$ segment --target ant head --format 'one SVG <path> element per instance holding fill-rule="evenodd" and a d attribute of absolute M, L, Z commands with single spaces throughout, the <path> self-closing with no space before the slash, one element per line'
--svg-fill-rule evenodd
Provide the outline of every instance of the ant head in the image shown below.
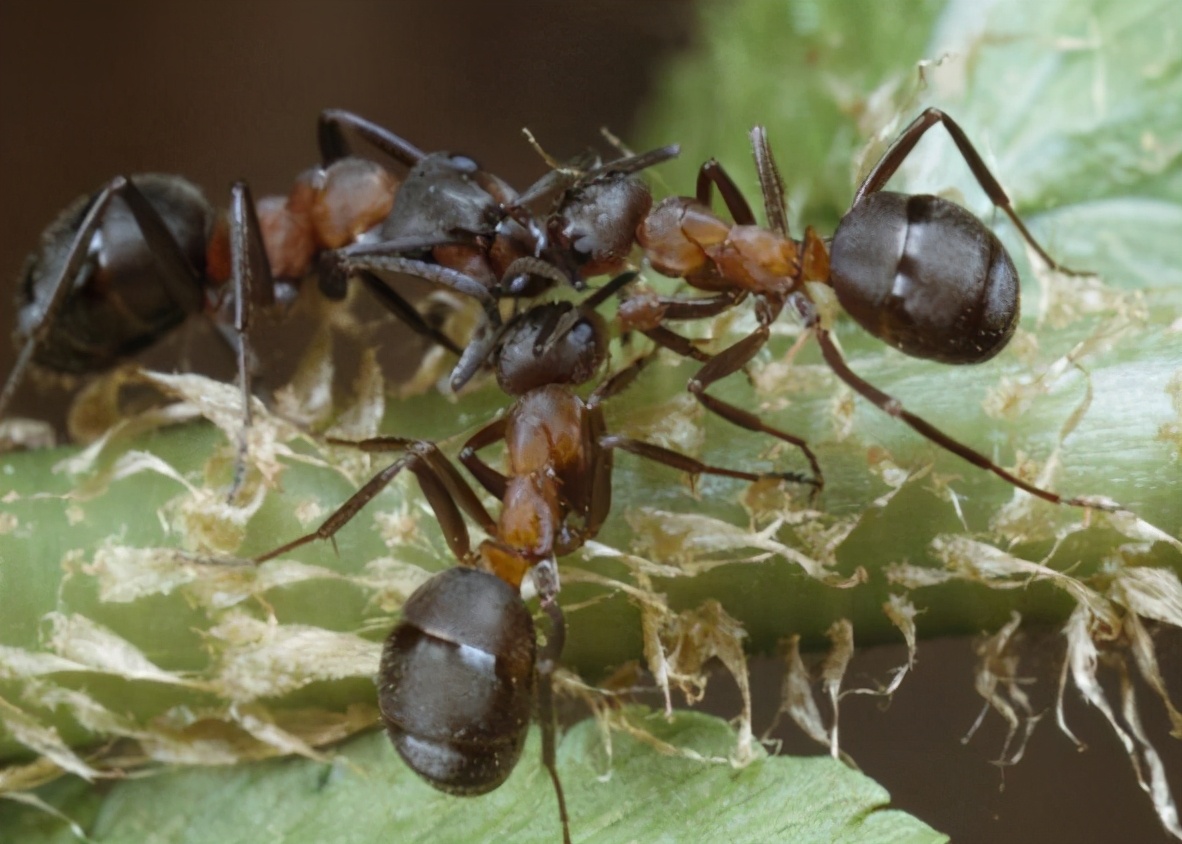
<path fill-rule="evenodd" d="M 620 271 L 635 242 L 635 232 L 650 210 L 652 199 L 648 186 L 638 177 L 615 175 L 590 183 L 570 193 L 556 209 L 547 222 L 548 233 L 555 244 L 573 258 L 583 277 L 613 274 Z"/>
<path fill-rule="evenodd" d="M 596 312 L 565 302 L 551 302 L 535 306 L 521 314 L 507 327 L 496 356 L 497 380 L 502 389 L 509 394 L 518 396 L 542 386 L 553 384 L 581 384 L 591 379 L 605 360 L 607 347 L 607 325 Z"/>

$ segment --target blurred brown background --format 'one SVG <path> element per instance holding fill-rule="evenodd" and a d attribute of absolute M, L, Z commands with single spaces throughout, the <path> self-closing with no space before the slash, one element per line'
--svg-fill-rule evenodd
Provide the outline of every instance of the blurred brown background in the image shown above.
<path fill-rule="evenodd" d="M 116 174 L 155 171 L 184 173 L 220 205 L 232 180 L 245 177 L 258 194 L 285 191 L 293 176 L 316 160 L 315 117 L 326 106 L 351 109 L 397 131 L 424 149 L 460 149 L 520 187 L 544 170 L 519 133 L 527 124 L 554 155 L 566 156 L 596 142 L 605 123 L 627 137 L 633 117 L 650 91 L 652 72 L 663 57 L 692 45 L 692 9 L 687 2 L 618 0 L 394 3 L 257 0 L 246 2 L 84 4 L 3 0 L 0 11 L 0 168 L 5 178 L 0 214 L 0 276 L 8 286 L 42 230 L 67 203 Z M 846 699 L 842 742 L 866 771 L 890 789 L 895 806 L 913 812 L 960 841 L 1156 841 L 1165 839 L 1116 742 L 1094 713 L 1072 700 L 1068 718 L 1092 748 L 1080 755 L 1046 718 L 1035 735 L 1026 760 L 1003 775 L 989 763 L 1000 750 L 1005 731 L 995 714 L 969 746 L 959 744 L 981 705 L 972 690 L 970 642 L 924 642 L 918 666 L 885 714 L 868 698 Z M 1151 734 L 1168 753 L 1175 791 L 1182 786 L 1182 756 L 1156 705 L 1143 696 Z M 860 685 L 906 660 L 901 649 L 879 648 L 861 654 L 853 670 Z M 779 684 L 774 665 L 757 672 L 757 732 L 767 726 L 775 707 Z M 14 355 L 6 337 L 13 323 L 11 294 L 0 292 L 0 375 L 6 375 Z M 42 393 L 25 388 L 14 412 L 41 416 Z M 792 752 L 817 752 L 791 727 L 780 731 Z M 738 706 L 724 694 L 716 700 L 716 711 L 733 716 Z M 1176 643 L 1169 664 L 1179 665 Z"/>

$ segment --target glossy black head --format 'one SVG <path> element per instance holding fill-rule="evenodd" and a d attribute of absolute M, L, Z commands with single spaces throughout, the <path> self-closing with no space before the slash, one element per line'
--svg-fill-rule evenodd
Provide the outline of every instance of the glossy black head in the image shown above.
<path fill-rule="evenodd" d="M 452 794 L 472 795 L 494 790 L 508 777 L 521 755 L 531 714 L 535 679 L 536 643 L 533 621 L 517 590 L 493 575 L 476 569 L 457 567 L 433 576 L 406 601 L 402 619 L 385 642 L 378 681 L 380 710 L 392 743 L 408 766 L 435 787 Z"/>
<path fill-rule="evenodd" d="M 42 365 L 64 372 L 101 371 L 151 344 L 204 305 L 204 293 L 195 280 L 204 274 L 207 240 L 215 213 L 198 188 L 179 176 L 144 173 L 131 180 L 156 211 L 194 273 L 172 286 L 161 281 L 162 266 L 122 197 L 114 198 L 103 214 L 100 225 L 87 248 L 90 253 L 79 274 L 72 281 L 73 292 L 57 312 L 45 340 L 38 345 L 35 359 Z M 69 206 L 44 232 L 39 249 L 26 261 L 18 291 L 17 336 L 23 338 L 40 322 L 57 278 L 67 262 L 75 236 L 97 195 L 80 200 Z M 183 301 L 176 291 L 184 290 Z"/>
<path fill-rule="evenodd" d="M 637 229 L 652 205 L 651 191 L 639 177 L 614 174 L 569 192 L 549 219 L 547 225 L 551 240 L 571 257 L 581 276 L 586 278 L 618 273 L 633 249 Z"/>
<path fill-rule="evenodd" d="M 498 383 L 507 394 L 519 396 L 539 387 L 552 384 L 582 384 L 593 378 L 605 360 L 607 351 L 607 328 L 602 318 L 592 310 L 583 310 L 566 301 L 537 305 L 521 314 L 507 327 L 496 355 L 496 371 Z"/>
<path fill-rule="evenodd" d="M 885 191 L 868 195 L 842 219 L 831 244 L 831 273 L 835 292 L 844 309 L 866 330 L 909 355 L 950 363 L 974 363 L 988 360 L 1004 348 L 1015 329 L 1019 314 L 1019 278 L 1013 263 L 998 238 L 973 215 L 952 202 L 930 195 L 909 196 Z"/>

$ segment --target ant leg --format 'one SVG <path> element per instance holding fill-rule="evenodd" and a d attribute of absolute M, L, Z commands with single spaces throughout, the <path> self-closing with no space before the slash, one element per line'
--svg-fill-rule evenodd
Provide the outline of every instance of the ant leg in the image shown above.
<path fill-rule="evenodd" d="M 334 259 L 346 274 L 359 270 L 380 270 L 405 273 L 441 285 L 478 300 L 493 315 L 494 322 L 499 323 L 499 314 L 496 310 L 496 299 L 489 287 L 479 280 L 462 272 L 420 259 L 406 257 L 402 253 L 455 242 L 433 239 L 410 238 L 346 247 L 335 252 Z"/>
<path fill-rule="evenodd" d="M 1051 503 L 1110 511 L 1120 510 L 1120 505 L 1079 497 L 1065 498 L 1055 493 L 1030 484 L 1007 471 L 979 452 L 947 435 L 920 417 L 906 410 L 898 400 L 865 381 L 849 368 L 826 330 L 820 326 L 818 318 L 811 305 L 797 299 L 796 307 L 805 318 L 805 325 L 814 328 L 825 361 L 838 377 L 859 394 L 889 415 L 899 419 L 930 441 L 976 466 L 991 472 L 1017 488 Z"/>
<path fill-rule="evenodd" d="M 402 257 L 405 253 L 426 252 L 438 246 L 463 245 L 471 241 L 461 236 L 408 236 L 370 243 L 359 243 L 322 253 L 318 269 L 320 291 L 327 297 L 338 301 L 345 297 L 350 273 L 368 266 L 364 259 L 373 255 Z"/>
<path fill-rule="evenodd" d="M 357 443 L 335 442 L 354 445 L 365 450 L 376 451 L 406 449 L 408 453 L 375 475 L 336 510 L 314 531 L 254 558 L 254 563 L 261 563 L 315 540 L 331 538 L 404 469 L 414 472 L 422 491 L 443 531 L 444 537 L 456 558 L 463 562 L 471 557 L 470 537 L 459 508 L 476 515 L 486 530 L 493 526 L 494 522 L 465 481 L 439 452 L 434 443 L 396 438 L 376 438 Z"/>
<path fill-rule="evenodd" d="M 569 284 L 577 289 L 583 285 L 573 271 L 569 275 L 548 261 L 532 256 L 525 256 L 513 260 L 506 269 L 497 283 L 509 296 L 516 297 L 525 286 L 517 283 L 518 279 L 528 280 L 529 276 L 538 276 L 544 278 L 557 285 Z"/>
<path fill-rule="evenodd" d="M 706 363 L 713 359 L 711 355 L 698 348 L 693 341 L 662 326 L 657 326 L 650 329 L 645 329 L 642 333 L 659 346 L 669 350 L 682 357 L 702 363 Z"/>
<path fill-rule="evenodd" d="M 136 222 L 153 257 L 161 271 L 160 279 L 170 296 L 189 313 L 200 311 L 205 302 L 203 280 L 184 254 L 172 233 L 158 211 L 135 185 L 131 178 L 119 177 L 109 184 L 110 189 L 124 201 Z"/>
<path fill-rule="evenodd" d="M 581 535 L 583 539 L 594 537 L 610 513 L 612 497 L 612 462 L 610 449 L 599 447 L 590 450 L 589 485 L 588 501 L 584 515 L 584 525 Z M 588 439 L 597 445 L 607 434 L 602 404 L 621 393 L 631 385 L 647 363 L 655 357 L 655 352 L 651 352 L 635 360 L 597 387 L 586 401 L 587 413 L 586 422 Z"/>
<path fill-rule="evenodd" d="M 760 182 L 769 228 L 781 236 L 788 237 L 787 215 L 783 181 L 767 140 L 765 127 L 757 126 L 751 130 L 750 135 L 756 167 Z"/>
<path fill-rule="evenodd" d="M 412 167 L 426 157 L 425 153 L 409 142 L 381 126 L 346 110 L 326 109 L 319 115 L 317 130 L 322 161 L 325 166 L 350 155 L 349 147 L 345 139 L 344 130 L 347 127 L 390 158 L 407 167 Z"/>
<path fill-rule="evenodd" d="M 639 277 L 639 273 L 635 271 L 627 271 L 618 275 L 602 286 L 596 289 L 579 303 L 579 308 L 584 311 L 596 309 L 606 300 Z"/>
<path fill-rule="evenodd" d="M 351 247 L 338 252 L 341 268 L 345 275 L 358 270 L 383 270 L 403 273 L 429 281 L 476 299 L 483 307 L 489 330 L 495 335 L 499 333 L 502 323 L 496 297 L 481 281 L 467 274 L 423 260 L 404 257 L 397 254 L 374 253 L 369 246 L 363 251 L 351 252 Z M 479 355 L 475 358 L 462 352 L 460 361 L 452 374 L 451 383 L 454 391 L 467 382 L 491 352 L 491 346 L 486 349 L 482 347 L 478 349 Z M 375 244 L 379 249 L 387 244 Z"/>
<path fill-rule="evenodd" d="M 585 178 L 586 174 L 580 170 L 568 167 L 551 168 L 511 201 L 505 204 L 506 212 L 520 223 L 530 214 L 525 208 L 544 198 L 549 198 L 569 189 Z"/>
<path fill-rule="evenodd" d="M 753 211 L 737 185 L 717 160 L 712 157 L 699 168 L 696 187 L 696 200 L 709 208 L 713 200 L 713 188 L 717 187 L 735 224 L 742 225 L 756 225 L 756 220 Z"/>
<path fill-rule="evenodd" d="M 690 358 L 703 363 L 707 362 L 713 357 L 699 349 L 693 341 L 666 328 L 663 323 L 668 320 L 678 321 L 711 318 L 717 316 L 736 304 L 742 296 L 728 290 L 710 297 L 684 298 L 656 296 L 646 292 L 629 298 L 621 303 L 617 316 L 623 330 L 639 330 L 660 346 L 668 349 L 683 357 Z"/>
<path fill-rule="evenodd" d="M 655 355 L 653 351 L 636 359 L 614 374 L 606 381 L 602 383 L 591 393 L 586 402 L 587 407 L 593 410 L 597 408 L 604 402 L 620 394 L 632 384 L 643 369 Z"/>
<path fill-rule="evenodd" d="M 357 275 L 370 293 L 390 312 L 413 332 L 428 339 L 458 356 L 463 354 L 463 350 L 449 337 L 437 328 L 429 324 L 411 304 L 389 285 L 368 270 L 358 270 Z"/>
<path fill-rule="evenodd" d="M 112 201 L 118 196 L 125 202 L 160 268 L 161 281 L 175 301 L 188 313 L 200 310 L 203 300 L 201 279 L 182 252 L 175 239 L 155 208 L 125 175 L 110 180 L 93 198 L 70 245 L 58 274 L 49 287 L 50 293 L 41 316 L 26 338 L 9 375 L 0 391 L 0 419 L 4 416 L 11 399 L 22 382 L 37 350 L 52 330 L 56 318 L 71 293 L 76 279 L 90 256 L 90 245 Z"/>
<path fill-rule="evenodd" d="M 769 330 L 765 322 L 750 335 L 717 354 L 690 380 L 687 389 L 706 409 L 734 424 L 749 431 L 768 434 L 798 448 L 809 463 L 814 478 L 807 482 L 815 487 L 815 494 L 819 494 L 824 485 L 824 479 L 818 460 L 805 439 L 765 424 L 758 416 L 708 394 L 706 390 L 714 383 L 745 367 L 766 343 L 769 335 Z"/>
<path fill-rule="evenodd" d="M 467 274 L 423 260 L 405 257 L 400 253 L 423 250 L 442 245 L 453 245 L 460 241 L 452 237 L 407 237 L 370 244 L 360 244 L 333 251 L 323 258 L 320 269 L 320 289 L 328 298 L 339 299 L 344 297 L 349 276 L 356 273 L 379 302 L 403 321 L 411 330 L 434 341 L 461 357 L 452 379 L 453 389 L 457 389 L 469 380 L 487 355 L 465 368 L 464 360 L 467 353 L 440 331 L 426 323 L 412 306 L 370 270 L 384 270 L 404 273 L 449 288 L 478 300 L 484 307 L 489 322 L 495 329 L 501 325 L 500 314 L 496 306 L 496 298 L 485 283 Z"/>
<path fill-rule="evenodd" d="M 694 478 L 702 474 L 707 474 L 754 482 L 767 479 L 786 480 L 807 485 L 817 485 L 816 479 L 800 473 L 792 472 L 775 472 L 755 473 L 707 464 L 682 453 L 652 443 L 614 435 L 603 435 L 597 441 L 602 448 L 612 450 L 619 449 L 684 472 Z"/>
<path fill-rule="evenodd" d="M 481 459 L 476 452 L 504 439 L 508 422 L 507 418 L 502 416 L 481 428 L 466 441 L 458 456 L 460 462 L 493 497 L 503 501 L 506 495 L 507 479 L 505 475 L 495 470 Z"/>
<path fill-rule="evenodd" d="M 477 327 L 460 357 L 450 376 L 449 385 L 452 391 L 456 392 L 469 382 L 479 369 L 489 362 L 506 328 L 499 320 L 494 323 L 489 319 Z"/>
<path fill-rule="evenodd" d="M 541 599 L 541 607 L 550 620 L 550 628 L 546 637 L 546 642 L 539 655 L 536 668 L 538 681 L 537 690 L 538 713 L 542 734 L 542 763 L 549 773 L 556 795 L 563 832 L 563 844 L 570 844 L 569 819 L 564 794 L 556 764 L 556 729 L 553 699 L 553 675 L 559 664 L 565 641 L 566 628 L 564 615 L 556 600 L 557 582 L 557 572 L 553 570 L 553 561 L 546 560 L 534 568 L 534 576 Z"/>
<path fill-rule="evenodd" d="M 240 488 L 245 476 L 247 444 L 247 433 L 253 421 L 251 380 L 254 361 L 249 342 L 249 326 L 254 307 L 274 304 L 274 288 L 254 202 L 248 187 L 244 182 L 237 182 L 232 186 L 229 216 L 229 234 L 234 302 L 234 336 L 239 384 L 243 405 L 243 415 L 233 476 L 228 498 L 232 501 Z"/>
<path fill-rule="evenodd" d="M 949 115 L 937 108 L 927 108 L 895 140 L 865 178 L 855 194 L 851 206 L 851 210 L 868 195 L 880 190 L 908 157 L 927 130 L 941 122 L 953 140 L 976 180 L 995 206 L 1006 214 L 1029 245 L 1051 269 L 1071 275 L 1086 275 L 1087 273 L 1066 268 L 1051 257 L 1036 240 L 1016 213 L 1009 198 L 963 130 Z"/>
<path fill-rule="evenodd" d="M 425 459 L 431 466 L 451 497 L 459 506 L 466 513 L 487 532 L 491 532 L 496 524 L 470 487 L 451 462 L 438 449 L 433 442 L 392 436 L 382 436 L 359 441 L 354 441 L 328 437 L 326 443 L 356 448 L 367 453 L 379 453 L 402 450 L 418 446 Z"/>

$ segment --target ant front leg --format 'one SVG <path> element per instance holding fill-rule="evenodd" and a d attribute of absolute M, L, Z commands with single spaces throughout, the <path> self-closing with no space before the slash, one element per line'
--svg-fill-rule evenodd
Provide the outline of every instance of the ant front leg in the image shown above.
<path fill-rule="evenodd" d="M 805 326 L 813 329 L 826 362 L 838 377 L 857 393 L 889 415 L 899 419 L 928 440 L 978 467 L 993 473 L 1013 486 L 1039 498 L 1055 504 L 1097 509 L 1110 512 L 1122 509 L 1118 504 L 1082 497 L 1064 498 L 1058 494 L 1033 485 L 1007 471 L 979 452 L 947 435 L 925 420 L 905 409 L 898 400 L 867 382 L 850 369 L 825 328 L 821 326 L 819 318 L 813 305 L 801 294 L 793 299 L 793 305 L 803 319 Z"/>
<path fill-rule="evenodd" d="M 229 235 L 234 305 L 234 335 L 232 344 L 235 348 L 238 379 L 243 406 L 243 415 L 233 476 L 228 499 L 233 501 L 245 477 L 248 432 L 253 421 L 251 381 L 255 362 L 249 343 L 249 329 L 254 307 L 274 305 L 274 285 L 254 201 L 246 184 L 239 181 L 232 186 L 229 216 Z"/>
<path fill-rule="evenodd" d="M 496 524 L 465 480 L 432 442 L 391 437 L 380 437 L 358 442 L 328 440 L 333 444 L 354 446 L 369 452 L 404 450 L 409 452 L 374 476 L 326 519 L 316 530 L 254 558 L 254 563 L 261 563 L 315 540 L 331 538 L 404 469 L 414 473 L 422 491 L 442 529 L 444 537 L 455 557 L 462 562 L 470 561 L 472 555 L 469 535 L 461 510 L 477 521 L 486 532 L 494 534 Z"/>
<path fill-rule="evenodd" d="M 465 273 L 424 260 L 406 257 L 406 253 L 422 251 L 436 246 L 456 244 L 456 238 L 423 237 L 414 236 L 366 244 L 358 244 L 335 250 L 332 256 L 334 270 L 326 279 L 326 294 L 340 296 L 344 292 L 337 289 L 343 279 L 353 272 L 361 270 L 374 270 L 403 273 L 434 283 L 475 299 L 481 303 L 493 324 L 500 324 L 500 316 L 495 295 L 484 282 Z"/>
<path fill-rule="evenodd" d="M 1037 241 L 1016 213 L 1008 196 L 963 130 L 949 115 L 937 108 L 927 108 L 896 139 L 871 170 L 855 193 L 850 209 L 856 207 L 866 196 L 881 190 L 911 153 L 922 136 L 937 123 L 943 124 L 978 183 L 994 205 L 1006 214 L 1018 230 L 1023 238 L 1049 268 L 1070 275 L 1088 275 L 1088 273 L 1070 269 L 1055 261 Z"/>
<path fill-rule="evenodd" d="M 556 756 L 556 723 L 553 699 L 553 675 L 559 665 L 565 642 L 566 628 L 564 615 L 556 599 L 558 581 L 556 568 L 552 559 L 547 559 L 533 568 L 533 575 L 541 601 L 541 607 L 549 619 L 550 627 L 536 664 L 538 715 L 542 733 L 542 761 L 551 778 L 556 795 L 563 832 L 563 844 L 570 844 L 569 820 L 563 789 L 557 769 Z"/>
<path fill-rule="evenodd" d="M 321 293 L 328 298 L 339 301 L 346 297 L 349 275 L 356 275 L 366 288 L 382 306 L 413 332 L 424 337 L 458 355 L 463 354 L 463 350 L 449 337 L 436 327 L 429 324 L 415 308 L 389 284 L 368 270 L 348 264 L 341 250 L 322 253 L 318 270 Z"/>
<path fill-rule="evenodd" d="M 665 327 L 663 322 L 714 318 L 737 304 L 745 294 L 740 291 L 723 291 L 713 296 L 691 298 L 665 297 L 646 292 L 630 297 L 620 304 L 617 317 L 623 331 L 638 330 L 657 344 L 683 357 L 705 363 L 712 359 L 711 355 L 701 350 L 694 341 Z"/>
<path fill-rule="evenodd" d="M 463 350 L 454 341 L 435 326 L 429 324 L 417 310 L 391 286 L 374 274 L 366 270 L 357 270 L 356 275 L 375 299 L 402 323 L 415 333 L 430 340 L 436 344 L 459 356 L 463 354 Z"/>
<path fill-rule="evenodd" d="M 327 166 L 338 160 L 351 155 L 344 130 L 348 128 L 391 159 L 407 167 L 412 167 L 427 156 L 424 152 L 408 141 L 379 125 L 346 110 L 326 109 L 318 117 L 318 139 L 323 165 Z"/>
<path fill-rule="evenodd" d="M 41 313 L 22 346 L 11 371 L 0 392 L 0 418 L 4 417 L 9 403 L 22 382 L 38 350 L 48 339 L 84 268 L 92 256 L 91 245 L 113 201 L 118 197 L 126 204 L 160 271 L 160 282 L 183 313 L 200 311 L 203 297 L 201 279 L 157 210 L 127 176 L 119 176 L 113 179 L 94 196 L 67 249 L 56 276 L 47 288 L 48 294 Z"/>

